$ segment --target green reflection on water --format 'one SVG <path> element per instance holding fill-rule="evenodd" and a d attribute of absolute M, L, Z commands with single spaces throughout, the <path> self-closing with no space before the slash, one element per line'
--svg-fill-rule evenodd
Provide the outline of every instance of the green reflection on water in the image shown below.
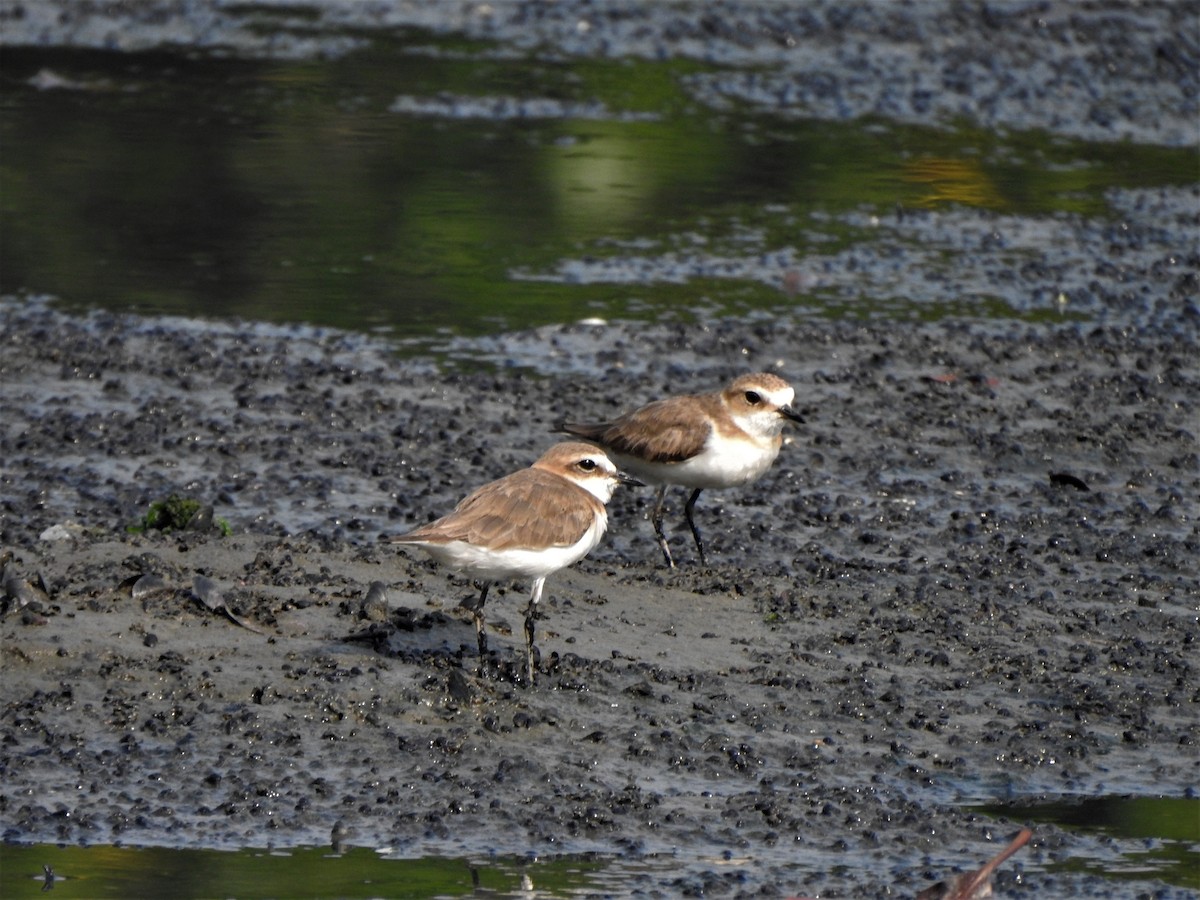
<path fill-rule="evenodd" d="M 1200 800 L 1187 798 L 1121 797 L 1101 797 L 1074 801 L 1029 802 L 1021 801 L 1010 804 L 991 804 L 975 807 L 980 813 L 1031 823 L 1050 823 L 1068 830 L 1100 833 L 1117 838 L 1144 842 L 1135 850 L 1124 848 L 1119 861 L 1090 859 L 1073 854 L 1068 848 L 1061 860 L 1046 864 L 1048 870 L 1086 872 L 1108 878 L 1142 880 L 1151 876 L 1173 885 L 1200 890 Z"/>
<path fill-rule="evenodd" d="M 281 852 L 258 850 L 222 851 L 213 850 L 1 844 L 0 849 L 0 895 L 9 900 L 38 897 L 66 898 L 154 898 L 158 900 L 193 900 L 216 897 L 236 897 L 242 900 L 285 897 L 400 898 L 452 897 L 470 895 L 479 889 L 494 895 L 512 895 L 532 887 L 542 896 L 564 895 L 593 885 L 592 876 L 602 868 L 602 863 L 568 859 L 529 862 L 491 861 L 483 864 L 454 859 L 433 858 L 410 860 L 384 858 L 368 849 L 354 848 L 337 855 L 324 848 L 304 848 Z M 55 877 L 49 893 L 45 891 L 44 867 L 49 864 Z"/>
<path fill-rule="evenodd" d="M 963 204 L 1016 214 L 1105 213 L 1104 189 L 1193 182 L 1196 158 L 1192 150 L 1069 142 L 1041 134 L 999 135 L 973 128 L 935 129 L 872 121 L 845 123 L 773 120 L 749 111 L 715 114 L 690 99 L 681 80 L 702 67 L 689 61 L 488 59 L 477 45 L 441 41 L 439 54 L 414 51 L 438 42 L 411 34 L 382 39 L 340 60 L 267 62 L 7 48 L 0 62 L 1 291 L 56 294 L 69 305 L 393 330 L 401 338 L 428 336 L 440 329 L 472 334 L 639 310 L 644 318 L 688 308 L 698 297 L 718 310 L 746 305 L 765 310 L 799 301 L 825 315 L 913 312 L 812 296 L 792 299 L 733 278 L 689 288 L 640 282 L 589 285 L 512 280 L 511 271 L 545 272 L 565 258 L 617 256 L 634 251 L 617 242 L 640 241 L 651 255 L 668 251 L 681 233 L 720 240 L 733 227 L 760 230 L 766 251 L 786 246 L 823 251 L 875 239 L 838 223 L 841 212 Z M 409 115 L 388 111 L 397 96 L 431 97 L 530 96 L 604 106 L 633 118 L 504 119 Z M 73 90 L 36 90 L 28 80 L 44 67 L 76 83 Z M 984 315 L 1016 315 L 1000 298 Z M 946 311 L 922 307 L 915 314 L 934 318 Z"/>

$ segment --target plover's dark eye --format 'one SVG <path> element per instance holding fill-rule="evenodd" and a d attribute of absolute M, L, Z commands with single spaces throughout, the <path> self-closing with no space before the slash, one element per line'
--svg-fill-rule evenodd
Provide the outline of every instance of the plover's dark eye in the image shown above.
<path fill-rule="evenodd" d="M 589 472 L 596 468 L 597 464 L 592 458 L 584 458 L 578 462 L 578 466 L 583 470 Z"/>
<path fill-rule="evenodd" d="M 756 405 L 760 403 L 762 398 L 757 391 L 747 391 L 745 394 L 746 401 L 751 405 Z"/>

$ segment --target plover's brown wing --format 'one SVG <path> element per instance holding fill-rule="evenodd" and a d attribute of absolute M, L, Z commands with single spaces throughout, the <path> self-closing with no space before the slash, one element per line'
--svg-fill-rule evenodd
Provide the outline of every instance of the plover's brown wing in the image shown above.
<path fill-rule="evenodd" d="M 680 462 L 701 454 L 711 430 L 709 415 L 715 402 L 708 396 L 681 396 L 655 401 L 607 423 L 593 424 L 563 423 L 561 430 L 594 442 L 617 453 L 656 463 Z"/>
<path fill-rule="evenodd" d="M 451 514 L 391 540 L 401 543 L 462 541 L 495 550 L 518 549 L 542 549 L 555 546 L 569 546 L 579 541 L 605 507 L 591 493 L 552 472 L 531 468 L 516 472 L 483 486 L 462 500 Z"/>

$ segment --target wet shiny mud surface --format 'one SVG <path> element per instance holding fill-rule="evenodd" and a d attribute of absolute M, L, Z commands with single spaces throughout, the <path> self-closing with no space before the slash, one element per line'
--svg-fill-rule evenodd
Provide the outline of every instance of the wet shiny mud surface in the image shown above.
<path fill-rule="evenodd" d="M 1187 796 L 1197 782 L 1197 491 L 1195 317 L 1162 329 L 948 323 L 904 326 L 714 322 L 706 326 L 572 326 L 527 336 L 573 355 L 579 374 L 545 377 L 513 370 L 454 375 L 395 359 L 380 341 L 341 333 L 103 316 L 73 318 L 32 302 L 4 305 L 2 538 L 9 558 L 4 636 L 3 815 L 6 840 L 221 847 L 322 844 L 340 820 L 353 844 L 419 855 L 600 853 L 677 862 L 639 875 L 631 889 L 715 893 L 906 894 L 991 856 L 1023 823 L 966 811 L 964 804 L 1119 794 Z M 466 583 L 376 540 L 445 510 L 474 485 L 535 459 L 564 413 L 602 415 L 666 391 L 703 389 L 774 362 L 795 383 L 804 417 L 771 473 L 749 489 L 704 495 L 697 510 L 713 565 L 696 567 L 677 496 L 667 524 L 682 567 L 664 571 L 646 519 L 651 492 L 625 491 L 610 506 L 611 534 L 589 559 L 550 578 L 537 637 L 543 668 L 535 688 L 520 685 L 522 585 L 492 592 L 491 671 L 479 677 Z M 1125 886 L 1046 870 L 1074 857 L 1120 856 L 1120 843 L 1037 825 L 1032 845 L 1003 867 L 998 883 L 1014 895 L 1069 892 L 1109 896 Z M 171 490 L 209 502 L 235 533 L 128 534 L 123 530 Z"/>

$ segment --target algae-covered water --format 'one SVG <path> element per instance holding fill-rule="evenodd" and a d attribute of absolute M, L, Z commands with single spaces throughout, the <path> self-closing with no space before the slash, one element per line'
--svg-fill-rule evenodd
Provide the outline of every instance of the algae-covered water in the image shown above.
<path fill-rule="evenodd" d="M 570 897 L 632 893 L 672 870 L 671 858 L 623 858 L 595 854 L 581 857 L 529 858 L 407 858 L 392 848 L 332 847 L 226 850 L 133 847 L 0 844 L 0 895 L 13 900 L 43 896 L 49 889 L 59 898 L 157 898 L 161 900 L 201 900 L 208 897 L 268 898 L 312 896 L 413 898 L 475 896 Z M 1094 858 L 1072 857 L 1047 864 L 1050 871 L 1089 872 L 1107 879 L 1137 881 L 1152 877 L 1185 889 L 1200 885 L 1200 861 L 1194 848 L 1200 840 L 1200 799 L 1104 797 L 1086 800 L 984 806 L 979 810 L 999 816 L 1020 816 L 1033 823 L 1052 824 L 1084 833 L 1145 840 L 1143 848 L 1116 847 Z M 731 857 L 725 862 L 732 870 L 745 863 Z"/>
<path fill-rule="evenodd" d="M 120 53 L 87 48 L 13 47 L 0 57 L 1 244 L 0 293 L 50 294 L 69 307 L 320 324 L 390 334 L 408 351 L 429 349 L 448 335 L 474 335 L 594 317 L 681 318 L 761 311 L 779 315 L 1040 318 L 1093 313 L 1074 281 L 1051 278 L 1043 295 L 973 274 L 972 250 L 1003 251 L 1034 266 L 1064 266 L 1053 232 L 1069 217 L 1100 223 L 1120 221 L 1110 191 L 1183 186 L 1196 182 L 1196 148 L 1082 140 L 1040 129 L 985 130 L 965 119 L 925 124 L 869 115 L 841 120 L 807 118 L 801 109 L 760 109 L 747 102 L 704 103 L 696 80 L 734 78 L 735 69 L 687 58 L 555 58 L 533 53 L 501 53 L 495 43 L 390 29 L 331 57 L 266 59 L 159 48 Z M 910 278 L 894 271 L 895 254 L 920 247 L 924 274 Z M 965 223 L 939 234 L 937 215 L 951 211 Z M 958 242 L 970 228 L 981 232 L 971 245 Z"/>

